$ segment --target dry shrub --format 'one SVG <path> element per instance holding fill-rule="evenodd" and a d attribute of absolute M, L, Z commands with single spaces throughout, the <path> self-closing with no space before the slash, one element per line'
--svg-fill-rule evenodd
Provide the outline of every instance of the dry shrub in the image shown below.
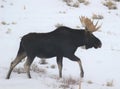
<path fill-rule="evenodd" d="M 83 3 L 87 0 L 77 0 L 81 3 Z"/>
<path fill-rule="evenodd" d="M 120 2 L 120 0 L 113 0 L 119 2 Z"/>
<path fill-rule="evenodd" d="M 74 1 L 72 0 L 64 0 L 62 1 L 66 2 L 67 5 L 70 6 L 70 3 Z"/>
<path fill-rule="evenodd" d="M 89 4 L 89 1 L 85 0 L 75 0 L 77 1 L 71 0 L 64 0 L 62 1 L 66 2 L 67 5 L 71 7 L 76 7 L 77 9 L 80 5 L 80 3 L 84 3 L 82 4 L 87 5 Z"/>
<path fill-rule="evenodd" d="M 34 64 L 31 65 L 31 71 L 38 73 L 45 74 L 46 72 L 46 70 L 38 67 L 38 65 L 34 63 Z M 19 68 L 15 68 L 14 67 L 13 72 L 19 73 L 17 74 L 26 73 L 25 69 L 21 67 L 17 67 Z"/>
<path fill-rule="evenodd" d="M 91 2 L 88 1 L 84 2 L 84 5 L 89 5 L 90 3 Z"/>
<path fill-rule="evenodd" d="M 2 21 L 1 24 L 3 25 L 7 25 L 9 24 L 4 21 Z"/>
<path fill-rule="evenodd" d="M 54 26 L 57 28 L 63 26 L 63 24 L 58 23 Z"/>
<path fill-rule="evenodd" d="M 18 23 L 16 22 L 12 22 L 13 23 L 10 23 L 14 25 Z"/>
<path fill-rule="evenodd" d="M 23 9 L 26 10 L 26 7 L 25 4 Z"/>
<path fill-rule="evenodd" d="M 13 29 L 8 28 L 6 32 L 8 34 L 10 34 L 12 30 Z"/>
<path fill-rule="evenodd" d="M 1 5 L 0 7 L 3 8 L 4 8 L 4 5 Z"/>
<path fill-rule="evenodd" d="M 61 82 L 62 84 L 59 86 L 64 89 L 69 88 L 70 88 L 71 85 L 78 85 L 79 83 L 79 79 L 74 78 L 70 76 L 71 77 L 65 78 L 63 78 Z"/>
<path fill-rule="evenodd" d="M 80 26 L 78 25 L 77 24 L 76 28 L 80 29 Z"/>
<path fill-rule="evenodd" d="M 73 2 L 73 0 L 63 0 L 64 2 L 69 3 Z"/>
<path fill-rule="evenodd" d="M 87 82 L 88 84 L 92 84 L 94 83 L 90 80 L 88 80 Z"/>
<path fill-rule="evenodd" d="M 69 0 L 64 0 L 62 1 L 66 2 L 67 5 L 71 7 L 79 7 L 79 1 Z"/>
<path fill-rule="evenodd" d="M 60 14 L 66 14 L 66 11 L 59 11 Z"/>
<path fill-rule="evenodd" d="M 51 64 L 51 68 L 54 69 L 57 67 L 53 64 L 52 66 Z"/>
<path fill-rule="evenodd" d="M 26 72 L 24 68 L 20 67 L 16 68 L 14 68 L 13 71 L 14 72 L 19 74 L 24 73 Z"/>
<path fill-rule="evenodd" d="M 114 86 L 113 81 L 112 79 L 110 82 L 109 80 L 106 84 L 106 86 L 113 87 Z"/>
<path fill-rule="evenodd" d="M 1 24 L 4 25 L 12 25 L 10 24 L 14 25 L 18 23 L 14 22 L 8 23 L 4 21 L 2 21 Z"/>
<path fill-rule="evenodd" d="M 107 9 L 117 9 L 117 7 L 115 3 L 116 2 L 110 1 L 112 0 L 108 0 L 102 4 L 107 7 L 109 8 Z"/>
<path fill-rule="evenodd" d="M 48 64 L 46 61 L 46 59 L 41 59 L 40 62 L 40 64 Z"/>
<path fill-rule="evenodd" d="M 74 3 L 72 7 L 79 7 L 79 2 L 78 1 Z"/>
<path fill-rule="evenodd" d="M 46 73 L 45 69 L 39 68 L 37 64 L 34 63 L 33 65 L 32 63 L 31 70 L 37 73 L 42 73 L 42 74 Z"/>
<path fill-rule="evenodd" d="M 85 4 L 83 5 L 88 5 L 90 2 L 86 0 L 78 0 L 79 2 Z"/>
<path fill-rule="evenodd" d="M 75 2 L 71 3 L 67 3 L 68 6 L 73 7 L 77 7 L 75 8 L 79 7 L 79 2 Z"/>
<path fill-rule="evenodd" d="M 105 18 L 101 15 L 93 14 L 92 19 L 102 19 Z"/>
<path fill-rule="evenodd" d="M 11 3 L 9 4 L 12 6 L 15 4 Z"/>

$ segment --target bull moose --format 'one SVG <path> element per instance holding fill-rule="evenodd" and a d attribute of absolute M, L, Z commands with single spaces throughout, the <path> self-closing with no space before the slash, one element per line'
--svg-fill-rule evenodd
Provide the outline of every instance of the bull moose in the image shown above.
<path fill-rule="evenodd" d="M 6 79 L 9 79 L 12 71 L 17 64 L 20 63 L 23 58 L 27 57 L 26 62 L 24 66 L 28 77 L 31 78 L 30 71 L 30 66 L 32 63 L 35 57 L 43 58 L 47 58 L 56 57 L 56 60 L 58 65 L 59 73 L 59 77 L 62 77 L 62 66 L 63 57 L 65 57 L 73 61 L 76 61 L 79 65 L 81 73 L 80 74 L 82 78 L 84 75 L 84 73 L 81 61 L 78 57 L 74 54 L 77 48 L 81 46 L 85 46 L 86 49 L 94 47 L 95 48 L 100 48 L 102 45 L 101 41 L 95 36 L 91 33 L 98 30 L 101 26 L 97 26 L 98 24 L 98 22 L 95 23 L 97 24 L 93 24 L 93 21 L 90 21 L 92 20 L 86 17 L 82 16 L 81 15 L 80 20 L 82 24 L 85 28 L 86 29 L 74 29 L 64 26 L 59 27 L 55 30 L 51 32 L 45 33 L 30 33 L 22 37 L 20 44 L 20 45 L 17 56 L 16 56 L 15 60 L 12 61 Z"/>

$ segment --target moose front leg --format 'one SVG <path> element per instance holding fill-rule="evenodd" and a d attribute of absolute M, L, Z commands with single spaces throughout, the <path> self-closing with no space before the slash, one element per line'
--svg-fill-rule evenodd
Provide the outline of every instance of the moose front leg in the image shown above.
<path fill-rule="evenodd" d="M 62 65 L 63 67 L 62 62 L 62 58 L 64 57 L 57 57 L 57 61 L 59 72 L 59 77 L 62 78 Z"/>
<path fill-rule="evenodd" d="M 78 62 L 80 68 L 81 74 L 79 75 L 83 78 L 84 77 L 84 73 L 82 65 L 81 60 L 76 61 Z"/>
<path fill-rule="evenodd" d="M 79 65 L 81 73 L 80 74 L 80 75 L 83 79 L 84 75 L 84 73 L 81 60 L 76 56 L 75 55 L 67 57 L 73 61 L 76 61 Z"/>

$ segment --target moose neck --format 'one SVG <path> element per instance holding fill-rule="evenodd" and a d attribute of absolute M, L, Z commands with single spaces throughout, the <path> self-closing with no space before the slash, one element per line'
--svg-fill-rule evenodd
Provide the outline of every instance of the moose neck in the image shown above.
<path fill-rule="evenodd" d="M 83 29 L 79 29 L 81 30 L 76 30 L 75 32 L 74 39 L 74 43 L 77 44 L 75 45 L 79 47 L 80 46 L 84 46 L 86 43 L 86 31 Z"/>

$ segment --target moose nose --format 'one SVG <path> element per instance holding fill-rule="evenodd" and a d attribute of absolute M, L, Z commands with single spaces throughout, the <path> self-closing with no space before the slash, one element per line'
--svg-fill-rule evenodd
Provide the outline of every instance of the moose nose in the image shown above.
<path fill-rule="evenodd" d="M 100 49 L 102 47 L 102 43 L 100 43 L 99 46 Z"/>

